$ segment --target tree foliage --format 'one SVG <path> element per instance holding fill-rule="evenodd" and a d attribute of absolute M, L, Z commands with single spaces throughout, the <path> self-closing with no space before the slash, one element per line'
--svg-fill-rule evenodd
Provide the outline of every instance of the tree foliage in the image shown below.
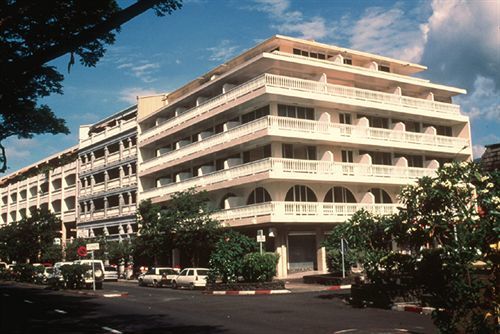
<path fill-rule="evenodd" d="M 224 283 L 236 282 L 240 276 L 243 276 L 243 259 L 245 255 L 256 251 L 258 247 L 255 240 L 232 230 L 226 230 L 216 243 L 215 248 L 210 257 L 209 266 L 210 270 L 209 277 L 209 281 L 214 282 L 219 278 Z"/>
<path fill-rule="evenodd" d="M 437 309 L 432 315 L 441 333 L 493 333 L 498 330 L 499 316 L 498 288 L 500 280 L 499 260 L 500 212 L 500 173 L 496 171 L 489 174 L 481 171 L 478 165 L 464 162 L 445 165 L 437 171 L 437 177 L 423 177 L 414 184 L 404 187 L 400 195 L 404 207 L 399 214 L 388 217 L 376 217 L 362 212 L 355 215 L 346 223 L 336 227 L 330 237 L 332 242 L 340 235 L 348 239 L 350 245 L 359 255 L 356 260 L 363 264 L 368 278 L 382 289 L 398 284 L 403 276 L 408 280 L 408 286 L 421 289 L 422 297 L 429 296 L 426 302 Z M 398 245 L 397 250 L 390 247 L 391 241 Z"/>
<path fill-rule="evenodd" d="M 22 263 L 27 261 L 32 262 L 39 262 L 43 260 L 54 261 L 60 259 L 60 254 L 56 254 L 58 247 L 54 245 L 54 239 L 61 236 L 61 220 L 54 214 L 45 209 L 36 209 L 31 212 L 31 217 L 26 217 L 17 222 L 14 222 L 0 229 L 0 257 L 9 261 L 14 261 Z"/>
<path fill-rule="evenodd" d="M 207 192 L 196 192 L 193 188 L 185 191 L 174 193 L 166 205 L 161 207 L 148 201 L 141 202 L 138 211 L 138 222 L 141 227 L 137 241 L 137 245 L 142 245 L 144 254 L 154 257 L 162 254 L 168 255 L 172 249 L 177 248 L 188 257 L 193 266 L 198 266 L 202 254 L 209 254 L 220 236 L 220 225 L 218 221 L 211 219 L 210 214 L 214 211 L 209 207 Z"/>
<path fill-rule="evenodd" d="M 182 0 L 139 0 L 125 8 L 121 8 L 117 0 L 86 1 L 76 0 L 26 1 L 10 0 L 1 2 L 0 7 L 0 72 L 2 76 L 0 83 L 0 161 L 0 172 L 5 172 L 7 165 L 5 150 L 1 143 L 8 137 L 30 138 L 34 135 L 46 133 L 56 134 L 69 132 L 64 120 L 57 117 L 47 105 L 39 105 L 37 100 L 54 93 L 61 94 L 63 77 L 49 62 L 69 53 L 68 72 L 75 61 L 75 57 L 79 58 L 80 63 L 85 66 L 94 66 L 105 55 L 107 45 L 112 45 L 115 41 L 116 34 L 124 23 L 152 8 L 159 17 L 170 13 L 182 7 Z"/>

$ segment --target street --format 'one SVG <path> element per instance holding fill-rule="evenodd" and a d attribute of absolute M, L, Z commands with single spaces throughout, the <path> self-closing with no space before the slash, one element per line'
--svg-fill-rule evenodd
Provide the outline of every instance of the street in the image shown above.
<path fill-rule="evenodd" d="M 344 304 L 339 295 L 333 292 L 312 292 L 281 295 L 243 296 L 219 296 L 203 295 L 200 291 L 174 290 L 166 288 L 139 287 L 128 282 L 106 283 L 104 290 L 97 296 L 86 296 L 73 293 L 47 290 L 43 287 L 13 284 L 0 284 L 1 316 L 0 333 L 12 333 L 188 333 L 250 333 L 369 333 L 434 333 L 435 329 L 430 317 L 413 313 L 374 309 L 356 309 Z M 102 297 L 103 293 L 118 292 L 129 292 L 127 297 L 108 298 Z"/>

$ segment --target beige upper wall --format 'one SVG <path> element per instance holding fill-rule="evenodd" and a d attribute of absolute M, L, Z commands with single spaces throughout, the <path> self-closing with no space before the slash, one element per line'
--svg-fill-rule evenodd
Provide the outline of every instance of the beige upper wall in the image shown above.
<path fill-rule="evenodd" d="M 158 94 L 160 95 L 140 96 L 137 97 L 138 107 L 138 115 L 137 119 L 140 120 L 145 118 L 160 108 L 165 107 L 168 103 L 167 98 L 168 94 Z"/>

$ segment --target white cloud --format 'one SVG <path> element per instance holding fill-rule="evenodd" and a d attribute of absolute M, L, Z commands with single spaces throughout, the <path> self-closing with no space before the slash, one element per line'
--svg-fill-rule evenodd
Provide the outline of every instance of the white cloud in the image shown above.
<path fill-rule="evenodd" d="M 420 61 L 424 48 L 428 31 L 427 25 L 410 16 L 403 8 L 397 4 L 391 8 L 373 7 L 367 8 L 361 17 L 353 22 L 344 17 L 344 20 L 339 24 L 343 25 L 337 30 L 346 32 L 351 48 L 370 52 L 399 59 L 415 62 Z"/>
<path fill-rule="evenodd" d="M 493 79 L 480 76 L 477 76 L 474 82 L 472 90 L 469 95 L 457 98 L 456 102 L 460 104 L 464 113 L 469 116 L 473 120 L 481 120 L 500 124 L 500 100 L 498 97 L 498 93 L 495 88 L 495 83 Z"/>
<path fill-rule="evenodd" d="M 126 102 L 132 104 L 136 104 L 137 102 L 137 96 L 153 95 L 161 93 L 153 89 L 146 89 L 138 87 L 129 87 L 131 88 L 127 88 L 120 90 L 118 100 Z"/>
<path fill-rule="evenodd" d="M 231 43 L 231 41 L 227 40 L 221 40 L 216 46 L 208 48 L 207 49 L 210 53 L 209 58 L 207 58 L 211 61 L 224 62 L 229 59 L 233 57 L 236 53 L 238 49 L 238 46 Z"/>
<path fill-rule="evenodd" d="M 485 146 L 481 145 L 473 145 L 472 150 L 473 155 L 473 159 L 476 159 L 481 157 L 485 151 L 486 150 Z"/>
<path fill-rule="evenodd" d="M 324 18 L 319 16 L 312 17 L 311 19 L 305 19 L 303 13 L 300 11 L 295 11 L 290 9 L 290 2 L 287 0 L 255 0 L 256 5 L 249 8 L 251 9 L 263 12 L 269 15 L 274 23 L 270 26 L 276 29 L 280 33 L 293 35 L 299 38 L 308 39 L 321 39 L 327 36 L 329 32 Z"/>

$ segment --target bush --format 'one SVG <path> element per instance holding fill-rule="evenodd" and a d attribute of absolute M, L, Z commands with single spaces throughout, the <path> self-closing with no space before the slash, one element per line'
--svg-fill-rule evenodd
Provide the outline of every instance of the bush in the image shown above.
<path fill-rule="evenodd" d="M 16 280 L 22 282 L 34 282 L 36 277 L 37 271 L 40 268 L 35 267 L 31 264 L 27 263 L 28 264 L 19 264 L 15 265 L 13 269 L 14 275 Z"/>
<path fill-rule="evenodd" d="M 211 254 L 209 262 L 210 271 L 208 277 L 208 282 L 215 282 L 217 279 L 221 279 L 223 283 L 236 282 L 239 276 L 242 276 L 243 257 L 247 254 L 257 250 L 257 243 L 252 239 L 232 230 L 230 230 L 225 232 L 216 244 L 214 252 Z"/>
<path fill-rule="evenodd" d="M 75 289 L 80 289 L 85 287 L 85 282 L 84 277 L 87 272 L 92 268 L 88 265 L 72 264 L 74 265 L 65 265 L 60 268 L 66 288 Z"/>
<path fill-rule="evenodd" d="M 251 253 L 246 255 L 243 259 L 242 272 L 245 282 L 270 282 L 276 274 L 276 267 L 279 259 L 279 255 L 272 253 L 266 253 L 262 254 L 258 253 Z"/>

